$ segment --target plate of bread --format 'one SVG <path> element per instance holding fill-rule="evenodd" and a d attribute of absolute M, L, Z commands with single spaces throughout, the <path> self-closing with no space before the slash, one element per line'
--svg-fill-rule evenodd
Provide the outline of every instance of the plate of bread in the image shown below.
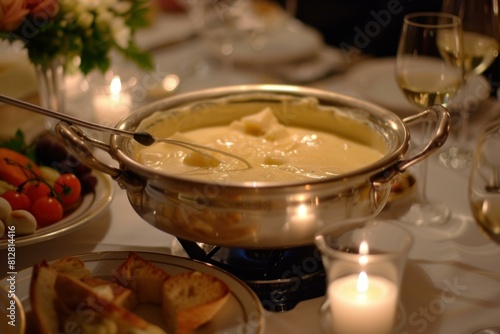
<path fill-rule="evenodd" d="M 18 273 L 16 279 L 16 295 L 22 303 L 27 319 L 27 333 L 138 333 L 142 334 L 225 333 L 263 333 L 264 319 L 260 301 L 252 290 L 236 277 L 218 268 L 205 263 L 181 257 L 157 253 L 116 251 L 95 253 L 67 257 L 51 262 L 44 261 Z M 2 286 L 9 286 L 6 278 L 0 282 Z"/>

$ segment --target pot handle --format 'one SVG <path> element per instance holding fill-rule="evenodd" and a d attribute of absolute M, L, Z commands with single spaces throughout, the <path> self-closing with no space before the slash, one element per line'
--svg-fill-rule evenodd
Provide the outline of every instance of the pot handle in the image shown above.
<path fill-rule="evenodd" d="M 60 120 L 55 127 L 55 134 L 59 141 L 72 153 L 88 166 L 111 176 L 119 185 L 122 189 L 129 189 L 138 187 L 143 188 L 139 181 L 119 169 L 102 162 L 95 157 L 91 148 L 95 147 L 105 151 L 112 156 L 110 153 L 110 147 L 104 143 L 89 137 L 77 126 Z"/>
<path fill-rule="evenodd" d="M 375 182 L 386 182 L 393 178 L 397 174 L 402 174 L 410 167 L 420 162 L 432 154 L 441 147 L 443 146 L 447 139 L 450 127 L 450 115 L 446 108 L 440 105 L 435 105 L 415 115 L 404 118 L 403 122 L 408 125 L 418 124 L 424 122 L 431 122 L 435 124 L 435 130 L 427 145 L 419 152 L 414 155 L 400 161 L 394 166 L 383 172 L 377 177 Z"/>

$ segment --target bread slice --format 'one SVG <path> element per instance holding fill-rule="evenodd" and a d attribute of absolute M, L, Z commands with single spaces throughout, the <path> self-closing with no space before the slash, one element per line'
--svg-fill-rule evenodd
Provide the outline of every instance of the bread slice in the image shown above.
<path fill-rule="evenodd" d="M 49 264 L 49 267 L 60 273 L 68 275 L 80 280 L 92 288 L 101 296 L 121 306 L 131 310 L 137 306 L 138 302 L 136 295 L 132 290 L 124 287 L 116 283 L 99 278 L 93 277 L 83 261 L 76 257 L 68 256 Z"/>
<path fill-rule="evenodd" d="M 87 277 L 91 277 L 91 273 L 86 267 L 84 262 L 80 259 L 72 256 L 68 256 L 58 260 L 48 265 L 53 269 L 60 273 L 69 275 L 74 277 L 78 279 L 82 279 Z"/>
<path fill-rule="evenodd" d="M 179 334 L 189 333 L 204 324 L 210 321 L 220 309 L 224 306 L 230 295 L 229 287 L 221 280 L 211 275 L 195 271 L 174 275 L 165 281 L 163 288 L 162 314 L 167 326 L 168 332 Z"/>
<path fill-rule="evenodd" d="M 81 281 L 92 289 L 103 298 L 108 300 L 129 310 L 133 310 L 139 304 L 138 299 L 135 293 L 130 289 L 118 284 L 114 282 L 107 281 L 107 280 L 95 277 L 84 277 Z"/>
<path fill-rule="evenodd" d="M 114 275 L 115 280 L 120 284 L 134 291 L 140 303 L 148 303 L 156 305 L 160 305 L 162 301 L 162 288 L 163 284 L 171 275 L 151 262 L 137 255 L 136 253 L 130 252 L 128 257 L 124 263 L 117 269 Z"/>
<path fill-rule="evenodd" d="M 111 333 L 124 334 L 128 333 L 161 334 L 167 334 L 162 329 L 148 322 L 142 318 L 114 303 L 102 298 L 92 289 L 81 281 L 67 275 L 62 274 L 58 274 L 55 281 L 54 289 L 59 301 L 64 307 L 66 317 L 58 320 L 63 320 L 63 324 L 62 328 L 66 329 L 71 326 L 72 332 L 85 333 Z"/>
<path fill-rule="evenodd" d="M 34 319 L 33 319 L 40 334 L 53 333 L 58 333 L 58 318 L 55 303 L 57 295 L 54 289 L 56 278 L 58 274 L 55 270 L 51 269 L 45 261 L 33 267 L 32 276 L 30 284 L 30 300 L 32 312 Z"/>

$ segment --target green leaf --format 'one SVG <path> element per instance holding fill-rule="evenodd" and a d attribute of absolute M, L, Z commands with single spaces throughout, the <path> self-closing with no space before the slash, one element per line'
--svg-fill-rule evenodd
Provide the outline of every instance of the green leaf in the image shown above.
<path fill-rule="evenodd" d="M 0 142 L 0 147 L 7 148 L 27 156 L 34 161 L 35 159 L 35 151 L 33 146 L 26 143 L 25 137 L 22 131 L 18 129 L 13 137 L 1 143 Z"/>

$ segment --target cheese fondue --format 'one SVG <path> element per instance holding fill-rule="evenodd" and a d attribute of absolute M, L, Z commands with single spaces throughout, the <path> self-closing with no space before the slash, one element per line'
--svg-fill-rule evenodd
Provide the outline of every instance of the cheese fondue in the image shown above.
<path fill-rule="evenodd" d="M 377 149 L 343 138 L 332 133 L 303 128 L 287 126 L 280 123 L 269 107 L 257 113 L 243 117 L 226 126 L 215 126 L 195 129 L 175 134 L 169 138 L 203 145 L 225 151 L 243 158 L 251 164 L 251 169 L 242 161 L 216 153 L 206 152 L 214 156 L 217 160 L 208 158 L 202 154 L 167 143 L 156 143 L 150 146 L 137 149 L 135 153 L 135 159 L 144 165 L 173 174 L 182 175 L 204 180 L 240 182 L 282 182 L 324 178 L 352 171 L 368 165 L 382 158 L 383 154 Z"/>

